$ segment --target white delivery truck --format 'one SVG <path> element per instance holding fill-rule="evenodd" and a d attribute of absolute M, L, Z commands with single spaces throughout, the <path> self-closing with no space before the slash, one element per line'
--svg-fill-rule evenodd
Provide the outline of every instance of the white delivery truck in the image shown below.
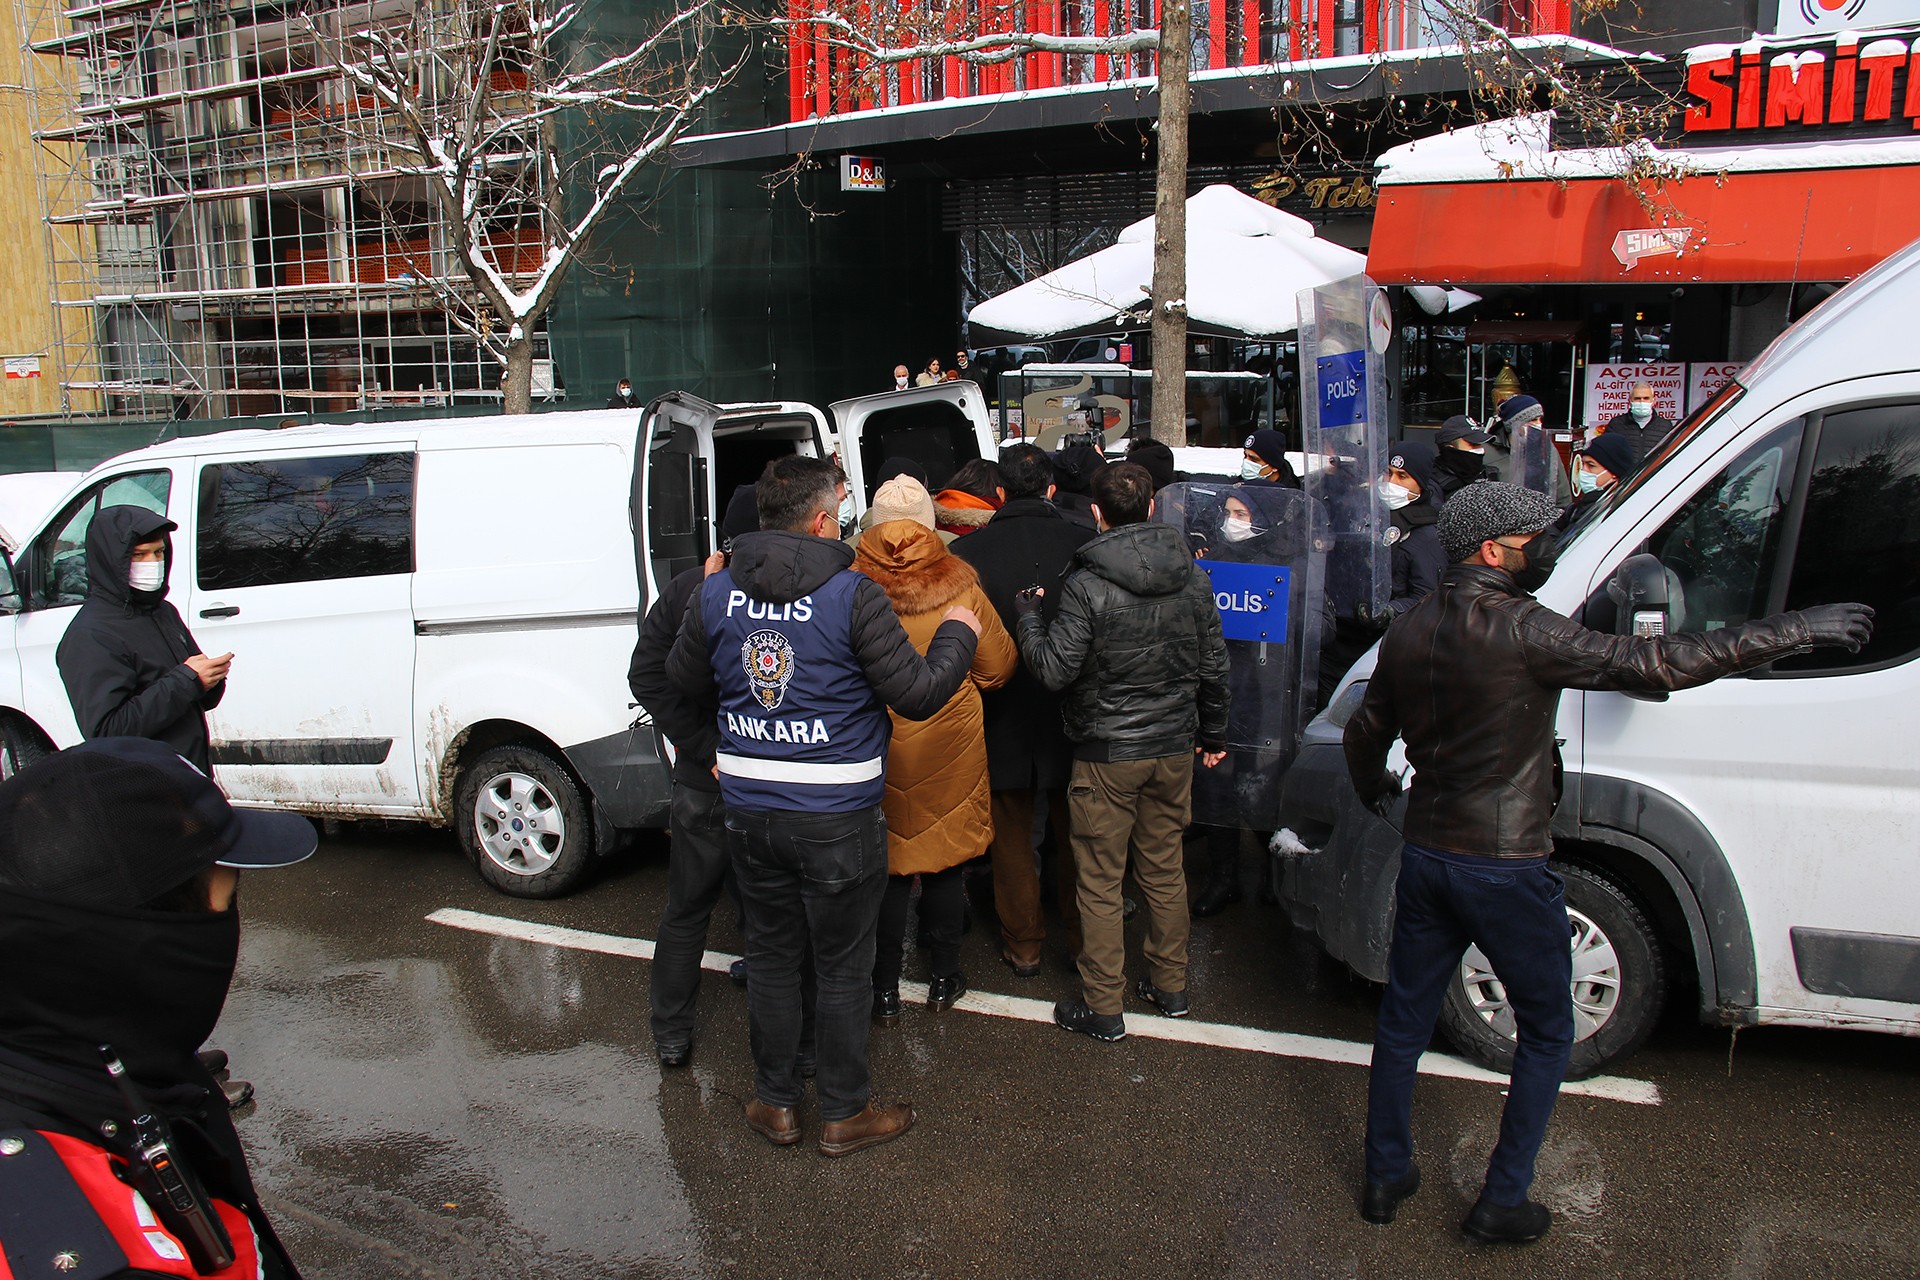
<path fill-rule="evenodd" d="M 951 383 L 834 405 L 835 428 L 817 407 L 792 403 L 716 406 L 680 393 L 661 398 L 639 421 L 615 411 L 241 431 L 175 440 L 116 457 L 78 478 L 5 560 L 0 590 L 0 775 L 81 738 L 55 663 L 55 648 L 86 595 L 85 529 L 101 507 L 130 502 L 164 513 L 177 524 L 169 597 L 207 652 L 236 654 L 228 693 L 209 717 L 216 778 L 236 803 L 338 817 L 414 819 L 451 826 L 486 881 L 517 897 L 565 893 L 623 831 L 665 825 L 669 798 L 668 746 L 632 705 L 625 679 L 638 617 L 672 575 L 710 553 L 725 497 L 780 453 L 844 454 L 855 479 L 892 453 L 912 453 L 937 480 L 993 447 L 984 402 L 973 383 Z M 859 510 L 870 491 L 853 485 Z"/>
<path fill-rule="evenodd" d="M 1660 1017 L 1669 994 L 1694 1001 L 1703 1021 L 1727 1025 L 1790 1024 L 1920 1034 L 1920 630 L 1920 346 L 1910 340 L 1920 263 L 1918 241 L 1847 286 L 1785 333 L 1691 418 L 1574 532 L 1538 599 L 1597 629 L 1705 630 L 1827 602 L 1864 601 L 1877 610 L 1873 642 L 1858 654 L 1827 648 L 1655 701 L 1614 692 L 1563 694 L 1558 715 L 1565 788 L 1553 822 L 1555 864 L 1567 880 L 1577 1028 L 1572 1070 L 1590 1073 L 1634 1050 Z M 1315 852 L 1275 865 L 1292 918 L 1363 977 L 1384 981 L 1400 835 L 1357 802 L 1342 759 L 1341 731 L 1363 697 L 1372 655 L 1347 674 L 1327 711 L 1313 722 L 1284 788 L 1283 822 Z M 1511 1061 L 1512 1023 L 1500 984 L 1478 952 L 1470 952 L 1448 995 L 1443 1021 L 1460 1049 L 1493 1066 Z"/>

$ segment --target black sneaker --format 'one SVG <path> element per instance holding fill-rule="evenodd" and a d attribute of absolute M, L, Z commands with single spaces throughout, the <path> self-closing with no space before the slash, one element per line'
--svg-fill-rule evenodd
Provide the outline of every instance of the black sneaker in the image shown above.
<path fill-rule="evenodd" d="M 1170 992 L 1159 989 L 1149 979 L 1143 978 L 1136 984 L 1135 993 L 1140 1000 L 1153 1005 L 1165 1016 L 1172 1018 L 1184 1018 L 1190 1014 L 1190 1004 L 1187 992 Z"/>
<path fill-rule="evenodd" d="M 1499 1205 L 1489 1201 L 1482 1196 L 1475 1204 L 1462 1225 L 1462 1232 L 1470 1240 L 1484 1244 L 1508 1243 L 1519 1244 L 1531 1243 L 1546 1234 L 1551 1224 L 1551 1212 L 1539 1203 L 1526 1201 L 1516 1206 Z"/>
<path fill-rule="evenodd" d="M 674 1044 L 656 1044 L 656 1050 L 659 1063 L 664 1068 L 675 1069 L 687 1066 L 691 1056 L 691 1041 Z"/>
<path fill-rule="evenodd" d="M 1059 1001 L 1054 1007 L 1054 1021 L 1063 1029 L 1084 1034 L 1105 1042 L 1114 1042 L 1123 1039 L 1126 1034 L 1124 1019 L 1122 1014 L 1098 1014 L 1091 1010 L 1083 1000 Z"/>
<path fill-rule="evenodd" d="M 733 961 L 728 967 L 728 977 L 736 986 L 745 989 L 748 984 L 748 963 L 744 957 Z"/>
<path fill-rule="evenodd" d="M 891 1027 L 899 1022 L 902 1012 L 902 1004 L 897 987 L 874 991 L 872 1005 L 872 1021 L 876 1026 Z"/>

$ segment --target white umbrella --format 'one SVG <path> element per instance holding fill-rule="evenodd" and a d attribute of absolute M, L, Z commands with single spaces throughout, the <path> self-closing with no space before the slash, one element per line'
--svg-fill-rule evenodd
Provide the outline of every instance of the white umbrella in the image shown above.
<path fill-rule="evenodd" d="M 1187 312 L 1192 332 L 1261 339 L 1289 333 L 1298 328 L 1297 293 L 1365 271 L 1364 255 L 1315 236 L 1312 223 L 1269 206 L 1227 185 L 1212 185 L 1187 200 Z M 994 339 L 1060 338 L 1148 326 L 1148 295 L 1153 269 L 1154 217 L 1126 226 L 1116 244 L 976 305 L 968 316 L 975 345 L 991 345 Z M 1436 297 L 1418 299 L 1423 309 L 1435 314 L 1474 300 L 1471 294 L 1456 302 L 1439 289 L 1425 290 Z"/>

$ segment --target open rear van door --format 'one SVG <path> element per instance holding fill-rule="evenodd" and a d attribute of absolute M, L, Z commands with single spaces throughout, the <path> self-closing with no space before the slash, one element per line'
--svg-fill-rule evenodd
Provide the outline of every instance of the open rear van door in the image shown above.
<path fill-rule="evenodd" d="M 995 458 L 997 452 L 986 402 L 978 385 L 965 379 L 840 401 L 831 406 L 840 437 L 841 458 L 859 513 L 867 509 L 876 485 L 873 478 L 887 458 L 898 456 L 917 461 L 927 472 L 930 493 L 941 490 L 960 466 L 975 458 Z"/>
<path fill-rule="evenodd" d="M 713 549 L 714 478 L 714 428 L 722 413 L 718 406 L 685 392 L 672 392 L 653 401 L 642 418 L 630 500 L 630 520 L 635 542 L 636 572 L 643 593 L 639 608 L 643 612 L 676 574 L 701 562 Z"/>

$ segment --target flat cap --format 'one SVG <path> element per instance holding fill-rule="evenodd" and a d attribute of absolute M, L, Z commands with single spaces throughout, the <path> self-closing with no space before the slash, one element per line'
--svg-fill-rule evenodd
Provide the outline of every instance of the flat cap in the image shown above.
<path fill-rule="evenodd" d="M 1511 483 L 1482 480 L 1460 489 L 1448 500 L 1438 519 L 1438 532 L 1448 561 L 1455 564 L 1469 559 L 1485 541 L 1519 534 L 1534 534 L 1547 528 L 1556 518 L 1559 510 L 1544 494 Z"/>

